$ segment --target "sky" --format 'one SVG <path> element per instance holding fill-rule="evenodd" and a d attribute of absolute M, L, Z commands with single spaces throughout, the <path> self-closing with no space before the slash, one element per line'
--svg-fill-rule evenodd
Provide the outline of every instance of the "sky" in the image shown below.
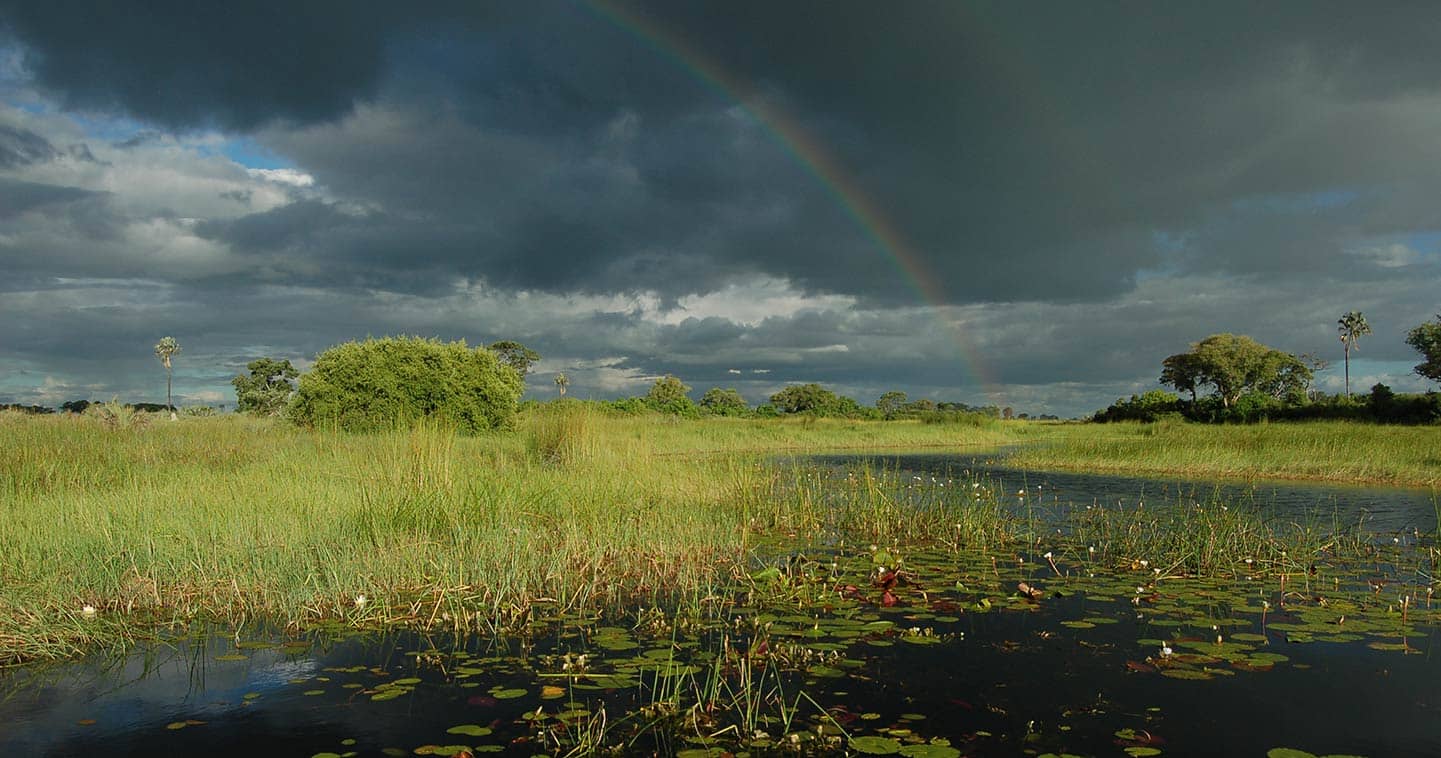
<path fill-rule="evenodd" d="M 1352 390 L 1384 382 L 1397 391 L 1425 391 L 1404 333 L 1441 311 L 1441 10 L 1435 3 L 785 2 L 374 2 L 0 1 L 0 402 L 53 405 L 76 399 L 164 402 L 165 375 L 151 348 L 167 334 L 183 346 L 173 365 L 177 404 L 235 404 L 229 379 L 262 355 L 306 365 L 331 344 L 402 333 L 479 344 L 516 339 L 543 354 L 528 381 L 528 397 L 552 398 L 556 372 L 567 373 L 573 397 L 642 395 L 656 377 L 673 373 L 695 389 L 735 387 L 754 405 L 789 383 L 819 382 L 870 405 L 883 392 L 1073 417 L 1158 386 L 1162 359 L 1215 332 L 1243 333 L 1284 351 L 1331 359 L 1316 384 L 1329 393 L 1343 389 L 1337 318 L 1360 309 L 1373 328 L 1351 360 Z"/>

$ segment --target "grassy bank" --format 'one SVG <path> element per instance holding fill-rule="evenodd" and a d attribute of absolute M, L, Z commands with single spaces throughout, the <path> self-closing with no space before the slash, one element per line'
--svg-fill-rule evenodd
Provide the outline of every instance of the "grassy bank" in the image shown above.
<path fill-rule="evenodd" d="M 1042 443 L 1021 447 L 1008 458 L 1008 463 L 1023 468 L 1080 470 L 1138 475 L 1160 475 L 1192 478 L 1285 479 L 1432 487 L 1441 485 L 1441 426 L 1388 426 L 1347 422 L 1329 422 L 1240 425 L 1209 425 L 1164 422 L 1152 424 L 1127 423 L 1050 425 L 1038 430 Z"/>
<path fill-rule="evenodd" d="M 1036 441 L 1016 454 L 1025 465 L 1095 467 L 1194 475 L 1318 476 L 1342 469 L 1374 481 L 1435 482 L 1436 430 L 1322 425 L 1232 428 L 995 424 L 982 426 L 825 420 L 675 420 L 659 417 L 617 418 L 574 408 L 531 412 L 516 430 L 468 438 L 434 428 L 367 436 L 304 431 L 281 423 L 232 417 L 120 426 L 82 417 L 0 416 L 0 663 L 72 655 L 171 622 L 276 619 L 297 626 L 330 623 L 485 630 L 522 622 L 537 606 L 592 611 L 628 604 L 663 605 L 702 615 L 720 614 L 765 554 L 810 546 L 823 535 L 861 545 L 923 543 L 963 551 L 1069 551 L 1120 566 L 1140 558 L 1186 571 L 1220 571 L 1243 554 L 1259 558 L 1275 540 L 1265 525 L 1230 512 L 1221 538 L 1205 544 L 1172 537 L 1193 533 L 1184 522 L 1118 521 L 1080 525 L 1084 543 L 1045 545 L 1008 517 L 984 486 L 916 485 L 880 471 L 846 477 L 773 463 L 774 454 L 849 449 L 974 449 Z M 1295 559 L 1314 548 L 1298 543 L 1272 551 Z"/>
<path fill-rule="evenodd" d="M 756 525 L 785 522 L 770 477 L 753 453 L 865 447 L 995 444 L 1002 432 L 966 426 L 832 422 L 671 421 L 658 417 L 617 419 L 582 411 L 556 416 L 540 412 L 522 420 L 520 431 L 464 438 L 436 428 L 369 436 L 308 432 L 278 423 L 231 417 L 113 428 L 91 418 L 0 416 L 0 543 L 0 661 L 68 655 L 147 623 L 206 617 L 229 622 L 265 616 L 302 624 L 325 620 L 483 628 L 526 613 L 533 601 L 592 608 L 619 601 L 702 606 L 746 567 Z"/>

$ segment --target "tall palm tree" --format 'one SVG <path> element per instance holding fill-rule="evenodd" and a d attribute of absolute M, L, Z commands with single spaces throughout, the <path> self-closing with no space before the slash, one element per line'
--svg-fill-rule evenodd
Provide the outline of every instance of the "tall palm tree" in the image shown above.
<path fill-rule="evenodd" d="M 1359 337 L 1371 334 L 1372 330 L 1360 311 L 1350 311 L 1338 320 L 1338 331 L 1345 353 L 1345 384 L 1347 399 L 1351 396 L 1349 385 L 1349 354 L 1353 348 L 1357 348 Z"/>
<path fill-rule="evenodd" d="M 555 376 L 554 381 L 559 390 L 559 394 L 562 398 L 566 393 L 567 388 L 570 382 L 567 376 L 562 371 Z"/>
<path fill-rule="evenodd" d="M 166 336 L 157 343 L 154 348 L 155 355 L 159 358 L 166 370 L 167 376 L 167 407 L 170 413 L 171 421 L 176 420 L 176 415 L 172 400 L 172 357 L 182 351 L 176 339 L 170 336 Z"/>

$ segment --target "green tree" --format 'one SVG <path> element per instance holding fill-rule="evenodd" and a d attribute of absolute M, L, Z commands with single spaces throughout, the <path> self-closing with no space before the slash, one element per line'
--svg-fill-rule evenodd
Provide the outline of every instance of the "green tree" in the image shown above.
<path fill-rule="evenodd" d="M 1164 360 L 1161 381 L 1194 396 L 1199 387 L 1209 385 L 1228 410 L 1240 397 L 1250 392 L 1259 392 L 1281 399 L 1295 399 L 1298 393 L 1303 395 L 1312 378 L 1312 371 L 1295 356 L 1266 346 L 1246 336 L 1225 333 L 1210 336 L 1194 344 L 1190 352 L 1171 356 Z"/>
<path fill-rule="evenodd" d="M 1197 393 L 1204 380 L 1203 376 L 1204 366 L 1202 360 L 1194 353 L 1183 353 L 1170 356 L 1163 360 L 1163 370 L 1159 379 L 1162 384 L 1172 386 L 1179 392 L 1189 392 L 1193 404 L 1197 399 Z"/>
<path fill-rule="evenodd" d="M 439 419 L 465 432 L 496 428 L 511 421 L 524 386 L 519 373 L 500 363 L 495 354 L 484 348 L 468 348 L 464 341 L 446 343 L 417 337 L 391 337 L 339 344 L 320 354 L 311 370 L 300 377 L 300 385 L 289 408 L 290 418 L 307 427 L 331 425 L 351 432 L 385 431 L 429 418 Z"/>
<path fill-rule="evenodd" d="M 700 407 L 712 415 L 727 416 L 738 416 L 746 414 L 749 410 L 749 406 L 739 392 L 731 388 L 722 389 L 716 386 L 706 391 L 699 403 Z"/>
<path fill-rule="evenodd" d="M 770 402 L 778 412 L 790 414 L 807 413 L 812 415 L 854 417 L 863 416 L 867 414 L 853 398 L 839 395 L 815 383 L 809 383 L 798 385 L 790 385 L 771 396 Z"/>
<path fill-rule="evenodd" d="M 564 372 L 558 372 L 554 378 L 554 382 L 558 389 L 559 395 L 560 397 L 564 397 L 570 382 L 567 376 Z"/>
<path fill-rule="evenodd" d="M 541 356 L 535 351 L 516 341 L 510 340 L 502 340 L 490 344 L 488 349 L 495 353 L 501 362 L 515 370 L 523 377 L 529 373 L 533 364 L 540 360 Z"/>
<path fill-rule="evenodd" d="M 644 401 L 649 408 L 658 412 L 680 415 L 693 415 L 696 407 L 687 394 L 692 389 L 675 376 L 668 374 L 656 380 L 648 392 Z"/>
<path fill-rule="evenodd" d="M 1441 382 L 1441 314 L 1438 314 L 1434 322 L 1426 322 L 1407 332 L 1406 343 L 1420 353 L 1424 360 L 1414 368 L 1416 374 L 1434 381 Z"/>
<path fill-rule="evenodd" d="M 893 419 L 909 401 L 907 393 L 899 391 L 887 391 L 877 399 L 875 406 L 886 419 Z"/>
<path fill-rule="evenodd" d="M 165 336 L 154 346 L 154 353 L 162 363 L 166 371 L 167 381 L 167 401 L 166 406 L 170 413 L 170 417 L 172 421 L 177 418 L 172 398 L 172 357 L 182 351 L 176 339 L 170 336 Z"/>
<path fill-rule="evenodd" d="M 1358 348 L 1358 341 L 1361 336 L 1370 335 L 1372 331 L 1363 314 L 1358 311 L 1350 311 L 1342 316 L 1338 321 L 1339 338 L 1343 345 L 1345 368 L 1345 391 L 1348 399 L 1351 395 L 1349 387 L 1349 355 L 1352 349 Z"/>
<path fill-rule="evenodd" d="M 294 390 L 299 373 L 288 360 L 276 360 L 268 357 L 255 360 L 247 364 L 249 375 L 236 375 L 231 382 L 236 391 L 238 412 L 259 416 L 277 416 L 282 414 Z"/>

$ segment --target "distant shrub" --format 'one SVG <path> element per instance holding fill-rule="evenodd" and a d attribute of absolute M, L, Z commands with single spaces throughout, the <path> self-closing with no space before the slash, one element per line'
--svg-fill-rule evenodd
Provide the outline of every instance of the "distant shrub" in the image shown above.
<path fill-rule="evenodd" d="M 699 404 L 702 410 L 710 415 L 723 416 L 744 416 L 749 414 L 750 410 L 747 402 L 735 389 L 727 388 L 713 387 L 705 393 Z"/>
<path fill-rule="evenodd" d="M 1106 409 L 1095 414 L 1093 420 L 1099 422 L 1136 421 L 1153 422 L 1165 417 L 1180 414 L 1185 406 L 1178 396 L 1172 393 L 1160 390 L 1153 390 L 1140 395 L 1132 395 L 1129 400 L 1119 399 Z"/>
<path fill-rule="evenodd" d="M 182 416 L 191 417 L 210 417 L 216 415 L 216 409 L 211 406 L 187 406 L 181 409 Z"/>
<path fill-rule="evenodd" d="M 965 426 L 980 427 L 995 426 L 998 420 L 993 416 L 982 412 L 965 411 L 930 410 L 919 412 L 916 416 L 923 424 L 953 424 Z"/>
<path fill-rule="evenodd" d="M 640 415 L 652 412 L 652 410 L 646 403 L 644 398 L 634 397 L 629 397 L 611 401 L 605 404 L 608 410 L 618 415 L 627 416 Z"/>
<path fill-rule="evenodd" d="M 410 426 L 423 419 L 439 420 L 464 432 L 498 428 L 511 421 L 523 388 L 520 374 L 499 362 L 493 353 L 483 348 L 468 348 L 464 341 L 446 343 L 417 337 L 390 337 L 340 344 L 321 353 L 311 370 L 303 375 L 288 414 L 294 421 L 305 426 L 334 426 L 347 431 L 372 432 Z"/>

